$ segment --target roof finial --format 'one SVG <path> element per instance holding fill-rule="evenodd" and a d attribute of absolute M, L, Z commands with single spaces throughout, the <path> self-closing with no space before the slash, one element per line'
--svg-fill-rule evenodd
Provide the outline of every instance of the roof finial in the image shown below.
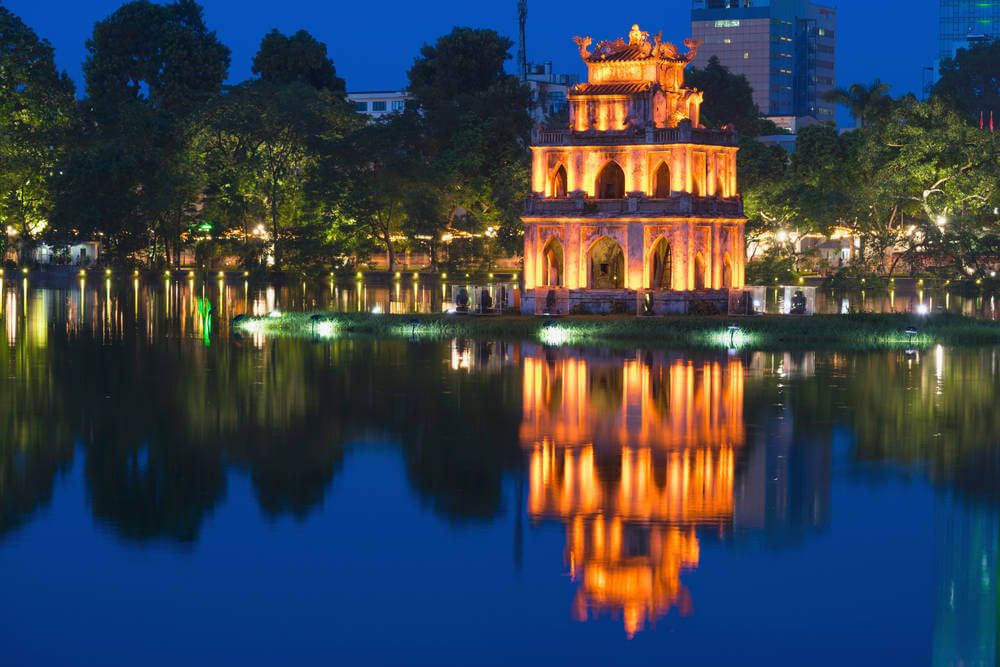
<path fill-rule="evenodd" d="M 635 46 L 641 45 L 647 41 L 649 33 L 641 30 L 637 24 L 634 23 L 629 33 L 629 44 Z"/>

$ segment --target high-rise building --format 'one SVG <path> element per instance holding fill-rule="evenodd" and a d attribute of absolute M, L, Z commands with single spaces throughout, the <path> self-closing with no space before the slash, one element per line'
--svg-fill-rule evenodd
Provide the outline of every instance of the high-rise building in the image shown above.
<path fill-rule="evenodd" d="M 714 55 L 733 73 L 745 75 L 753 89 L 754 100 L 763 114 L 793 130 L 803 117 L 832 122 L 835 118 L 835 105 L 823 99 L 823 94 L 835 87 L 835 47 L 836 13 L 834 9 L 804 0 L 692 0 L 692 36 L 702 42 L 695 65 L 703 68 Z"/>
<path fill-rule="evenodd" d="M 940 0 L 939 25 L 939 57 L 943 59 L 953 57 L 959 48 L 966 48 L 977 42 L 990 41 L 1000 38 L 1000 2 L 977 0 Z"/>

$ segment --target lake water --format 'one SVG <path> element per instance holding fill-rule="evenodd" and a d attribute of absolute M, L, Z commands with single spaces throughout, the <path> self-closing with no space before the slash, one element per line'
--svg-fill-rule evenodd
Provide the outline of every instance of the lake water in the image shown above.
<path fill-rule="evenodd" d="M 1000 496 L 1000 355 L 996 349 L 929 348 L 915 353 L 692 353 L 681 350 L 547 348 L 525 341 L 381 341 L 348 337 L 325 341 L 229 337 L 226 319 L 237 311 L 296 306 L 290 293 L 208 283 L 144 284 L 90 279 L 80 286 L 40 287 L 17 280 L 3 285 L 0 314 L 7 341 L 0 354 L 0 665 L 356 664 L 371 665 L 648 664 L 993 665 L 998 651 L 998 500 Z M 205 317 L 201 296 L 214 301 L 215 316 Z"/>

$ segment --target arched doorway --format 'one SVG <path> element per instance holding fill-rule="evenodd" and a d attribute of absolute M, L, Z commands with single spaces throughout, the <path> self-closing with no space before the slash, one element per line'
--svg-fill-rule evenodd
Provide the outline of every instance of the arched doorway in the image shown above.
<path fill-rule="evenodd" d="M 702 290 L 706 288 L 706 268 L 704 256 L 700 252 L 695 255 L 694 262 L 694 290 Z"/>
<path fill-rule="evenodd" d="M 650 257 L 649 289 L 671 289 L 672 265 L 671 248 L 665 238 L 661 237 L 654 244 L 651 250 Z"/>
<path fill-rule="evenodd" d="M 623 250 L 619 244 L 607 237 L 602 237 L 593 244 L 588 253 L 588 287 L 592 289 L 620 289 L 624 287 L 625 279 L 625 263 Z"/>
<path fill-rule="evenodd" d="M 671 192 L 670 173 L 669 168 L 665 162 L 661 162 L 654 172 L 652 194 L 653 198 L 668 198 Z"/>
<path fill-rule="evenodd" d="M 600 199 L 620 199 L 624 198 L 625 192 L 625 176 L 623 170 L 617 163 L 610 161 L 602 168 L 597 177 L 595 187 L 596 197 Z"/>
<path fill-rule="evenodd" d="M 733 287 L 732 276 L 732 263 L 729 254 L 725 253 L 723 261 L 722 282 L 722 288 L 729 288 Z"/>
<path fill-rule="evenodd" d="M 567 196 L 567 174 L 564 165 L 560 165 L 552 174 L 550 185 L 550 196 L 556 198 L 563 198 Z"/>
<path fill-rule="evenodd" d="M 542 282 L 543 286 L 562 286 L 564 259 L 562 245 L 558 239 L 553 236 L 545 245 L 543 249 Z"/>

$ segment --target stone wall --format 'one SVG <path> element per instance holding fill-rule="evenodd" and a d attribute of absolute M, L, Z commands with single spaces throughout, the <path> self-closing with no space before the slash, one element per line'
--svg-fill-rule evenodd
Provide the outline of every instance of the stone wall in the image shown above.
<path fill-rule="evenodd" d="M 542 287 L 525 291 L 521 300 L 521 313 L 526 314 L 544 315 L 601 314 L 659 315 L 700 314 L 729 314 L 731 294 L 743 290 L 706 290 L 692 291 L 615 289 L 611 290 L 571 289 L 555 287 L 547 288 Z"/>

